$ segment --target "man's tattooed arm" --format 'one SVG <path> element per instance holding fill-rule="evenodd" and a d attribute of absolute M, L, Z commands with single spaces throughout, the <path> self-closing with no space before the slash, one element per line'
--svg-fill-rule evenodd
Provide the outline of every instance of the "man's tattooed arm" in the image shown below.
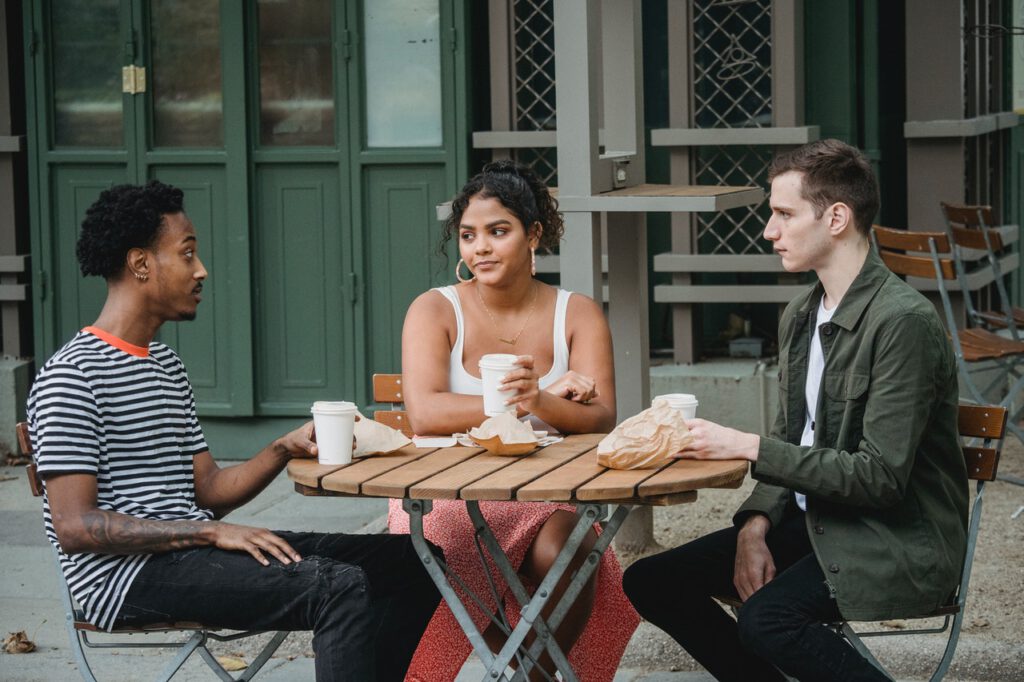
<path fill-rule="evenodd" d="M 300 556 L 285 540 L 266 529 L 217 521 L 173 520 L 151 520 L 99 509 L 96 504 L 96 481 L 94 476 L 82 474 L 68 474 L 47 478 L 46 487 L 54 528 L 62 548 L 66 553 L 84 553 L 125 554 L 156 553 L 201 546 L 214 546 L 222 550 L 247 552 L 265 566 L 272 556 L 285 564 L 301 560 Z"/>
<path fill-rule="evenodd" d="M 94 551 L 117 554 L 156 553 L 213 544 L 213 522 L 189 520 L 149 520 L 118 513 L 94 509 L 82 515 L 82 527 Z"/>

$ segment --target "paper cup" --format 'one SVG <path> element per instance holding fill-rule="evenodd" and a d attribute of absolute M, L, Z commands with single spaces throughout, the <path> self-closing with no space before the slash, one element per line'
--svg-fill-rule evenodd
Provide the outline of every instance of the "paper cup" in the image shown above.
<path fill-rule="evenodd" d="M 349 464 L 352 460 L 352 447 L 354 423 L 357 409 L 355 404 L 344 401 L 338 402 L 318 401 L 313 404 L 311 411 L 314 421 L 319 463 L 333 465 Z"/>
<path fill-rule="evenodd" d="M 666 400 L 672 408 L 682 412 L 684 419 L 691 419 L 695 418 L 697 408 L 699 403 L 695 395 L 674 393 L 675 394 L 665 394 L 656 396 L 654 400 L 661 399 Z"/>
<path fill-rule="evenodd" d="M 506 404 L 507 400 L 515 396 L 515 390 L 501 391 L 497 389 L 502 378 L 509 372 L 516 368 L 515 361 L 518 356 L 510 354 L 487 354 L 480 359 L 479 364 L 483 388 L 484 412 L 487 416 L 494 416 L 507 412 L 516 412 L 515 406 Z"/>

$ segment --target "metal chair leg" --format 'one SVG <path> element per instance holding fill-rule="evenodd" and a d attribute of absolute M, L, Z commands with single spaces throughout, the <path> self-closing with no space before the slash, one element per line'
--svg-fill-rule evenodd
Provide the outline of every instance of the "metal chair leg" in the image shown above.
<path fill-rule="evenodd" d="M 848 623 L 843 622 L 840 627 L 840 633 L 853 648 L 873 665 L 877 669 L 887 676 L 892 677 L 891 675 L 877 659 L 862 641 L 857 634 Z"/>
<path fill-rule="evenodd" d="M 189 657 L 198 649 L 202 652 L 206 651 L 205 647 L 206 633 L 202 631 L 195 631 L 192 635 L 177 651 L 175 655 L 167 664 L 161 672 L 158 680 L 161 682 L 167 682 L 174 676 Z"/>

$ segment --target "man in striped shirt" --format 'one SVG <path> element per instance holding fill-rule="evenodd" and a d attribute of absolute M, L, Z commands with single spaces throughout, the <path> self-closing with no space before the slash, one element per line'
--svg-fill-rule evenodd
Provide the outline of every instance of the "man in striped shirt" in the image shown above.
<path fill-rule="evenodd" d="M 153 340 L 164 322 L 194 319 L 207 273 L 198 256 L 195 228 L 182 209 L 182 191 L 155 181 L 143 187 L 123 185 L 104 191 L 87 212 L 76 251 L 83 274 L 105 277 L 109 293 L 96 323 L 82 330 L 50 359 L 39 372 L 29 398 L 28 415 L 39 471 L 44 481 L 44 518 L 47 535 L 57 550 L 66 582 L 90 621 L 103 628 L 159 622 L 194 621 L 229 629 L 312 630 L 317 680 L 400 680 L 440 598 L 406 537 L 278 532 L 223 522 L 219 519 L 256 496 L 295 457 L 316 457 L 311 422 L 278 439 L 249 460 L 221 470 L 206 446 L 185 368 L 173 350 Z"/>

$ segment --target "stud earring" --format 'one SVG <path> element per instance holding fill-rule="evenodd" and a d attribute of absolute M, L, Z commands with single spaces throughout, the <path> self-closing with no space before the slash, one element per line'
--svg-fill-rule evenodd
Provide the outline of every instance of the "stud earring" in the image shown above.
<path fill-rule="evenodd" d="M 460 271 L 461 267 L 465 263 L 464 259 L 460 259 L 456 265 L 455 272 L 456 279 L 461 283 L 469 282 L 474 280 L 475 276 L 467 264 L 466 265 L 467 270 L 471 273 L 469 278 L 463 278 Z"/>

